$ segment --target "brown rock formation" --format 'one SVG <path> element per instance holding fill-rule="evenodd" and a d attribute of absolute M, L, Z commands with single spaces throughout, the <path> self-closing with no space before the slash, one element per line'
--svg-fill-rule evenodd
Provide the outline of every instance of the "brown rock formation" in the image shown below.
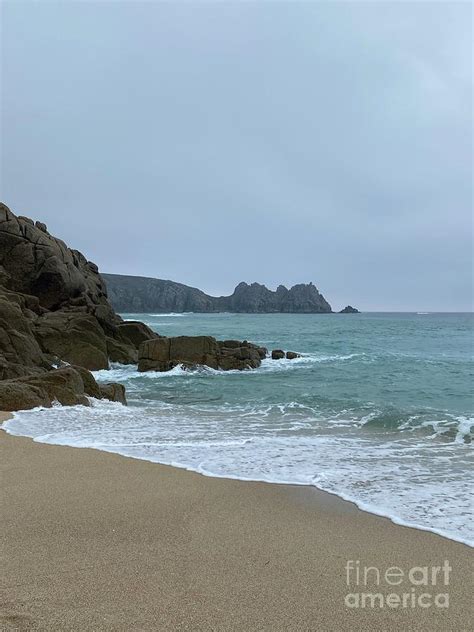
<path fill-rule="evenodd" d="M 181 336 L 168 338 L 164 337 L 143 342 L 140 347 L 139 354 L 138 371 L 154 370 L 159 371 L 167 371 L 180 364 L 187 366 L 205 365 L 215 369 L 229 370 L 234 369 L 240 370 L 259 367 L 266 354 L 266 349 L 261 348 L 246 341 L 242 342 L 232 340 L 228 341 L 218 341 L 214 338 L 209 336 Z"/>
<path fill-rule="evenodd" d="M 271 355 L 272 359 L 276 360 L 285 358 L 285 353 L 284 351 L 279 349 L 275 349 L 274 351 L 273 349 Z"/>
<path fill-rule="evenodd" d="M 267 351 L 250 343 L 232 340 L 220 341 L 208 336 L 166 338 L 160 337 L 141 322 L 124 322 L 114 311 L 108 301 L 106 287 L 96 265 L 88 260 L 78 251 L 69 249 L 62 241 L 49 234 L 46 225 L 21 216 L 16 216 L 4 205 L 0 203 L 0 410 L 15 410 L 40 406 L 50 406 L 56 401 L 64 405 L 89 404 L 87 396 L 126 403 L 124 386 L 117 384 L 98 384 L 89 370 L 108 369 L 109 362 L 137 363 L 140 371 L 154 370 L 166 371 L 181 363 L 189 367 L 204 365 L 223 370 L 257 368 Z"/>
<path fill-rule="evenodd" d="M 70 249 L 60 240 L 49 234 L 45 225 L 22 216 L 15 216 L 4 204 L 0 204 L 0 381 L 0 409 L 13 410 L 41 405 L 48 406 L 56 400 L 64 404 L 87 403 L 86 395 L 104 397 L 125 402 L 123 387 L 118 385 L 111 387 L 99 386 L 87 370 L 107 369 L 110 361 L 137 363 L 139 343 L 158 336 L 143 323 L 124 323 L 109 304 L 105 285 L 95 264 L 88 261 L 80 252 Z M 78 366 L 54 370 L 54 366 L 64 362 Z"/>

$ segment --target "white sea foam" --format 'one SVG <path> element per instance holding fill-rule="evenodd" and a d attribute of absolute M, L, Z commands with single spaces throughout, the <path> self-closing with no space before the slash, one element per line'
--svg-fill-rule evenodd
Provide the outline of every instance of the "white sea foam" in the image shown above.
<path fill-rule="evenodd" d="M 206 404 L 185 405 L 164 403 L 125 407 L 117 403 L 93 400 L 91 407 L 60 407 L 20 412 L 4 424 L 6 432 L 29 436 L 39 442 L 93 448 L 188 469 L 210 476 L 315 486 L 356 503 L 361 509 L 388 517 L 396 523 L 428 530 L 458 541 L 474 546 L 470 515 L 474 501 L 471 481 L 453 475 L 453 469 L 465 467 L 471 454 L 469 446 L 452 441 L 428 445 L 422 440 L 415 442 L 401 438 L 376 441 L 353 433 L 356 426 L 349 410 L 342 416 L 335 435 L 329 423 L 318 423 L 317 413 L 298 402 L 264 407 L 245 403 L 231 405 L 223 402 L 217 410 Z M 468 419 L 460 421 L 460 432 L 466 431 Z"/>
<path fill-rule="evenodd" d="M 177 313 L 172 312 L 168 313 L 159 313 L 149 314 L 150 317 L 155 317 L 153 318 L 162 317 L 183 317 L 193 313 L 194 312 L 189 312 Z"/>
<path fill-rule="evenodd" d="M 117 381 L 122 382 L 137 378 L 150 379 L 159 379 L 175 377 L 194 377 L 198 374 L 213 376 L 229 376 L 234 375 L 255 376 L 261 373 L 286 371 L 304 367 L 313 364 L 344 361 L 363 356 L 365 354 L 355 354 L 343 355 L 329 355 L 303 354 L 299 357 L 292 360 L 284 359 L 275 360 L 266 357 L 259 368 L 246 371 L 236 370 L 224 371 L 205 366 L 199 366 L 194 369 L 190 369 L 180 364 L 169 371 L 160 372 L 156 371 L 139 372 L 136 365 L 123 365 L 119 363 L 112 363 L 108 369 L 93 371 L 95 378 L 100 381 Z"/>
<path fill-rule="evenodd" d="M 458 422 L 457 435 L 456 433 L 455 441 L 459 443 L 464 443 L 467 439 L 472 440 L 474 437 L 473 433 L 474 431 L 474 418 L 469 418 L 462 416 L 456 418 Z"/>
<path fill-rule="evenodd" d="M 395 522 L 428 530 L 473 545 L 472 522 L 473 422 L 470 388 L 472 320 L 465 316 L 435 316 L 421 320 L 415 315 L 367 315 L 343 321 L 311 315 L 217 315 L 169 318 L 167 314 L 144 315 L 151 327 L 167 326 L 167 333 L 196 335 L 211 331 L 220 339 L 237 338 L 244 330 L 250 339 L 270 348 L 278 347 L 303 352 L 296 360 L 266 358 L 257 370 L 224 372 L 202 367 L 192 372 L 178 365 L 172 371 L 139 373 L 136 366 L 112 365 L 109 371 L 95 372 L 97 380 L 122 382 L 126 387 L 129 407 L 101 401 L 91 407 L 59 408 L 22 412 L 6 425 L 8 431 L 50 443 L 90 447 L 177 466 L 214 476 L 316 486 L 357 503 L 360 508 L 389 517 Z M 143 315 L 126 314 L 127 318 L 143 319 Z"/>

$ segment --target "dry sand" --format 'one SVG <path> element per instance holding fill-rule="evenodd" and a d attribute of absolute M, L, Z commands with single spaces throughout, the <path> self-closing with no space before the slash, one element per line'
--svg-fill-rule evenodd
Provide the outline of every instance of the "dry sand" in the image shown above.
<path fill-rule="evenodd" d="M 3 542 L 1 630 L 89 631 L 122 630 L 311 631 L 460 631 L 472 629 L 472 549 L 429 533 L 394 525 L 390 521 L 359 511 L 354 505 L 310 488 L 207 478 L 181 470 L 96 451 L 44 445 L 0 432 L 2 480 L 1 531 Z M 394 565 L 406 571 L 415 566 L 438 566 L 448 559 L 452 568 L 449 586 L 426 587 L 426 593 L 449 592 L 450 606 L 410 609 L 370 608 L 348 609 L 343 600 L 349 592 L 410 592 L 412 584 L 406 581 L 400 587 L 346 587 L 346 560 L 360 560 L 361 565 L 378 567 L 382 571 Z"/>

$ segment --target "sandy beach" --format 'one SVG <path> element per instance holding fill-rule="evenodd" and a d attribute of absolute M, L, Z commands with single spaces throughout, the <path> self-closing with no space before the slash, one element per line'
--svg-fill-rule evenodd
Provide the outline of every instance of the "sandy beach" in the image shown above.
<path fill-rule="evenodd" d="M 44 445 L 0 432 L 2 487 L 2 594 L 0 630 L 286 630 L 345 631 L 420 630 L 468 631 L 472 614 L 472 549 L 436 535 L 394 525 L 390 521 L 358 510 L 354 505 L 312 488 L 244 482 L 204 477 L 186 471 L 93 450 Z M 349 560 L 384 571 L 393 565 L 406 571 L 415 566 L 441 566 L 447 559 L 451 568 L 448 586 L 416 586 L 416 592 L 449 593 L 449 607 L 346 607 L 345 595 L 356 592 L 411 593 L 413 586 L 406 577 L 399 586 L 348 586 L 346 566 Z"/>

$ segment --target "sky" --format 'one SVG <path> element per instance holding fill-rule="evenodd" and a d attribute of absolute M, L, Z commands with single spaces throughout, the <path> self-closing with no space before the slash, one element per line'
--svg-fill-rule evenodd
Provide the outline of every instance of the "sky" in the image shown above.
<path fill-rule="evenodd" d="M 24 2 L 2 1 L 1 116 L 1 199 L 15 212 L 46 222 L 50 231 L 97 263 L 102 272 L 150 276 L 183 282 L 215 295 L 230 294 L 239 281 L 265 283 L 269 288 L 313 281 L 336 310 L 349 303 L 366 311 L 468 311 L 472 309 L 472 5 L 467 2 L 188 2 Z"/>

